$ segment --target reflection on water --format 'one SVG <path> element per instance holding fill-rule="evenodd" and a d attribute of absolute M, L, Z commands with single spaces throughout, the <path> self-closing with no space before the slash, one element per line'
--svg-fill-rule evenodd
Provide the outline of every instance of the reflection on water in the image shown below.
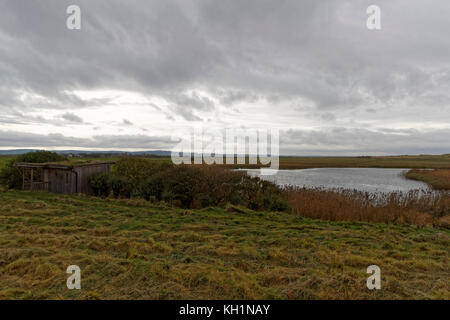
<path fill-rule="evenodd" d="M 310 188 L 318 188 L 331 189 L 340 188 L 371 192 L 391 192 L 398 191 L 407 192 L 413 190 L 430 190 L 429 186 L 425 183 L 407 179 L 402 175 L 409 169 L 391 169 L 369 168 L 317 168 L 314 169 L 279 170 L 277 174 L 273 176 L 260 176 L 260 170 L 256 169 L 246 169 L 249 175 L 254 176 L 258 176 L 265 180 L 271 181 L 279 185 L 283 186 L 287 185 Z"/>

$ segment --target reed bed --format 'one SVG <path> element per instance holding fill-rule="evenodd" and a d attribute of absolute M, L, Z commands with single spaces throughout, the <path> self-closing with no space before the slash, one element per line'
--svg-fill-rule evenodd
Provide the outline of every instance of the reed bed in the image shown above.
<path fill-rule="evenodd" d="M 314 189 L 298 188 L 289 187 L 285 189 L 288 194 L 288 200 L 293 214 L 305 217 L 333 221 L 355 221 L 381 223 L 389 223 L 408 224 L 422 226 L 450 227 L 450 192 L 441 192 L 417 190 L 408 192 L 378 193 L 377 194 L 355 190 L 340 189 L 326 190 L 318 188 Z"/>

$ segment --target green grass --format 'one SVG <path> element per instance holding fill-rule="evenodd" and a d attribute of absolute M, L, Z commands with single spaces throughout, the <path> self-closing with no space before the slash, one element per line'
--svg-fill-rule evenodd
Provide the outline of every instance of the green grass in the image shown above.
<path fill-rule="evenodd" d="M 90 298 L 113 299 L 345 299 L 450 299 L 450 274 L 449 263 L 450 231 L 437 228 L 418 228 L 413 226 L 360 223 L 330 222 L 307 219 L 284 213 L 256 212 L 238 208 L 193 210 L 175 209 L 138 200 L 105 200 L 84 196 L 64 196 L 45 193 L 0 192 L 0 299 L 86 299 Z M 371 291 L 366 288 L 366 267 L 372 264 L 380 265 L 382 273 L 382 290 Z M 82 271 L 82 290 L 68 290 L 66 286 L 66 267 L 73 264 L 80 266 Z"/>

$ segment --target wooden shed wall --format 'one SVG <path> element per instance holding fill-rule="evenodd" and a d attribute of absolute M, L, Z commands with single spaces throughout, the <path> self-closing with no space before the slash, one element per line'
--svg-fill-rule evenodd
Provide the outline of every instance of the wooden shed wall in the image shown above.
<path fill-rule="evenodd" d="M 76 193 L 76 177 L 75 173 L 70 170 L 64 169 L 44 169 L 44 174 L 48 180 L 49 184 L 49 191 L 54 193 L 71 194 Z"/>
<path fill-rule="evenodd" d="M 97 165 L 91 165 L 87 166 L 79 167 L 73 169 L 76 173 L 78 177 L 77 180 L 77 193 L 92 194 L 92 190 L 88 184 L 88 177 L 93 174 L 98 173 L 109 173 L 110 171 L 110 164 L 101 164 Z"/>

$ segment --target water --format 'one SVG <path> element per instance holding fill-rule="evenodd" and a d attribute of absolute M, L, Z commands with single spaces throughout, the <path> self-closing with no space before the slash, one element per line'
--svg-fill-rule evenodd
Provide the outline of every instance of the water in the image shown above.
<path fill-rule="evenodd" d="M 430 190 L 429 186 L 425 183 L 407 179 L 402 175 L 409 169 L 391 169 L 369 168 L 317 168 L 314 169 L 279 170 L 277 174 L 272 176 L 260 176 L 260 170 L 258 169 L 251 169 L 245 170 L 250 176 L 258 176 L 262 179 L 271 181 L 281 186 L 291 185 L 299 187 L 333 189 L 337 188 L 352 189 L 373 193 L 401 191 L 406 192 L 413 190 Z"/>

